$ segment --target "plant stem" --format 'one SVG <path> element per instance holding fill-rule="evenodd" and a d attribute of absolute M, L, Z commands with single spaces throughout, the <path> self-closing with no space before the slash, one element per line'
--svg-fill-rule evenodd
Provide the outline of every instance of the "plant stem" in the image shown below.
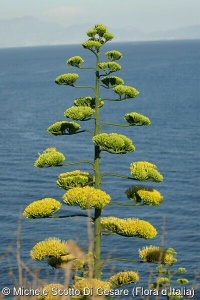
<path fill-rule="evenodd" d="M 100 224 L 101 218 L 101 209 L 95 209 L 94 222 L 94 276 L 96 279 L 100 279 L 101 275 L 101 222 Z M 99 53 L 97 53 L 96 56 L 96 67 L 95 71 L 96 71 L 95 93 L 95 132 L 94 136 L 100 133 L 100 113 L 99 109 L 100 103 L 100 89 L 99 70 L 99 66 L 98 68 L 99 60 Z M 100 163 L 100 147 L 95 145 L 94 148 L 94 168 L 95 182 L 95 186 L 96 190 L 101 188 L 101 184 Z"/>

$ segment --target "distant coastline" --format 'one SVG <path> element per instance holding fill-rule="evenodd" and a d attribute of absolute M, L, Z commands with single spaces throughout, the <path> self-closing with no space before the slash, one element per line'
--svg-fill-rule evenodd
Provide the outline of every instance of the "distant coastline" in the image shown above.
<path fill-rule="evenodd" d="M 0 20 L 0 48 L 26 47 L 41 46 L 73 45 L 83 42 L 83 37 L 86 31 L 90 28 L 91 24 L 81 24 L 68 27 L 65 27 L 55 23 L 51 23 L 43 22 L 32 16 L 25 16 L 25 17 L 6 20 Z M 172 40 L 196 40 L 200 39 L 200 24 L 182 28 L 177 28 L 172 30 L 162 31 L 144 32 L 139 29 L 133 27 L 111 28 L 109 29 L 115 34 L 115 42 L 142 42 Z"/>

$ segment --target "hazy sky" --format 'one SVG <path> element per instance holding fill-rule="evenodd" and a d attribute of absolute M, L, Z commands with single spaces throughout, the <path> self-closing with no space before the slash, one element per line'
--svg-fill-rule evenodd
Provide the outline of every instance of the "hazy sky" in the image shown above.
<path fill-rule="evenodd" d="M 145 31 L 164 30 L 200 24 L 200 0 L 0 0 L 0 19 L 8 19 L 25 16 L 33 16 L 48 22 L 55 22 L 65 26 L 70 26 L 75 24 L 88 23 L 103 23 L 108 26 L 114 26 L 118 27 L 131 26 Z"/>

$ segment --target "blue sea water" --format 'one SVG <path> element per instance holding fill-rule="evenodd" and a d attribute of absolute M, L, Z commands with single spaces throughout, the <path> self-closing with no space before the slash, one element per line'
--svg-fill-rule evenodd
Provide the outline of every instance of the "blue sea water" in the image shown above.
<path fill-rule="evenodd" d="M 102 240 L 102 256 L 106 258 L 111 256 L 138 259 L 138 248 L 149 245 L 160 245 L 164 226 L 164 242 L 166 247 L 172 247 L 177 251 L 178 267 L 184 267 L 188 270 L 185 276 L 192 281 L 195 272 L 200 266 L 199 248 L 200 244 L 200 214 L 199 137 L 200 129 L 199 125 L 200 67 L 200 41 L 162 41 L 164 42 L 109 43 L 105 51 L 115 49 L 124 53 L 121 62 L 122 69 L 117 75 L 125 79 L 125 84 L 133 86 L 141 92 L 137 98 L 120 102 L 106 102 L 101 111 L 101 121 L 123 123 L 124 113 L 135 111 L 148 116 L 153 124 L 146 127 L 104 127 L 104 132 L 118 132 L 126 135 L 132 139 L 136 148 L 135 152 L 124 155 L 114 155 L 102 153 L 101 158 L 103 174 L 110 171 L 129 175 L 129 164 L 134 161 L 145 160 L 156 164 L 164 179 L 163 183 L 147 183 L 147 186 L 157 188 L 164 196 L 164 202 L 158 207 L 138 207 L 130 208 L 111 205 L 105 208 L 102 215 L 109 216 L 141 218 L 150 222 L 157 228 L 158 236 L 152 240 L 147 240 L 114 236 L 104 236 Z M 73 105 L 73 100 L 79 97 L 91 95 L 91 89 L 75 89 L 71 87 L 59 86 L 54 83 L 54 78 L 63 73 L 78 71 L 65 65 L 65 61 L 72 56 L 81 54 L 87 66 L 94 65 L 94 56 L 77 45 L 61 46 L 0 49 L 0 108 L 1 112 L 0 125 L 1 130 L 0 157 L 0 222 L 1 226 L 0 237 L 1 244 L 0 251 L 1 266 L 0 277 L 1 287 L 5 286 L 12 287 L 14 283 L 11 270 L 17 278 L 16 253 L 16 233 L 20 217 L 21 229 L 21 259 L 31 267 L 29 252 L 35 243 L 50 236 L 54 236 L 63 239 L 76 239 L 83 248 L 87 246 L 87 221 L 82 218 L 29 220 L 20 216 L 24 208 L 32 201 L 46 197 L 61 199 L 64 192 L 56 186 L 56 178 L 59 173 L 79 168 L 88 170 L 86 165 L 76 167 L 37 169 L 33 165 L 38 154 L 48 147 L 55 147 L 66 155 L 68 162 L 94 157 L 90 133 L 85 133 L 69 136 L 55 137 L 46 131 L 47 127 L 56 121 L 65 120 L 63 113 L 65 109 Z M 114 201 L 127 201 L 124 192 L 133 182 L 115 177 L 105 177 L 102 188 L 110 194 Z M 118 271 L 132 269 L 139 271 L 142 285 L 146 285 L 150 270 L 145 265 L 116 261 L 112 261 L 105 269 L 107 276 L 114 269 Z M 83 85 L 94 84 L 92 71 L 80 70 L 78 84 Z M 47 268 L 50 281 L 56 272 L 43 262 L 37 262 L 36 266 L 41 269 L 40 278 L 45 278 Z M 74 208 L 63 205 L 63 213 L 81 212 L 79 208 Z M 86 129 L 93 125 L 92 121 L 81 123 L 82 129 Z M 200 299 L 200 292 L 196 289 L 195 300 Z M 102 90 L 103 99 L 107 91 Z M 156 266 L 150 265 L 154 271 Z M 108 95 L 113 95 L 109 90 Z"/>

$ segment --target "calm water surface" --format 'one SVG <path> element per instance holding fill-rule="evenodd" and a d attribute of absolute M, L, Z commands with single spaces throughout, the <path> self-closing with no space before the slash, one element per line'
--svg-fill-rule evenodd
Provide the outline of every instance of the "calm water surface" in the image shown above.
<path fill-rule="evenodd" d="M 102 153 L 102 172 L 115 172 L 129 175 L 129 166 L 132 161 L 146 160 L 156 164 L 159 170 L 164 176 L 164 181 L 159 184 L 146 184 L 159 190 L 164 196 L 164 202 L 158 207 L 141 207 L 133 208 L 109 206 L 102 212 L 106 216 L 112 215 L 120 217 L 138 217 L 151 222 L 158 230 L 158 236 L 152 240 L 147 241 L 135 238 L 127 238 L 116 236 L 102 238 L 102 257 L 108 256 L 138 258 L 138 248 L 151 244 L 160 245 L 163 233 L 162 226 L 166 227 L 164 238 L 166 247 L 176 248 L 179 267 L 187 267 L 187 278 L 194 279 L 194 271 L 199 267 L 200 225 L 199 219 L 200 211 L 199 196 L 200 192 L 199 159 L 199 86 L 200 78 L 199 65 L 200 41 L 170 41 L 162 42 L 109 44 L 105 50 L 117 49 L 124 54 L 121 62 L 122 70 L 119 74 L 125 81 L 125 85 L 132 85 L 141 92 L 136 99 L 124 101 L 120 103 L 107 101 L 102 110 L 102 121 L 123 122 L 124 113 L 135 111 L 148 116 L 152 122 L 151 126 L 134 128 L 104 127 L 106 132 L 119 132 L 132 138 L 137 150 L 133 153 L 120 156 Z M 13 278 L 9 274 L 10 269 L 17 273 L 15 258 L 16 242 L 16 232 L 19 218 L 23 209 L 32 201 L 46 197 L 51 197 L 61 200 L 64 191 L 57 188 L 55 183 L 57 175 L 62 172 L 73 170 L 73 166 L 62 170 L 57 168 L 37 169 L 32 166 L 38 154 L 48 147 L 55 147 L 66 155 L 68 161 L 92 158 L 93 150 L 90 133 L 86 133 L 70 136 L 56 137 L 46 132 L 47 127 L 56 121 L 64 120 L 63 111 L 73 104 L 73 100 L 81 96 L 90 96 L 90 89 L 79 90 L 54 84 L 54 79 L 62 73 L 78 71 L 65 66 L 65 61 L 72 56 L 81 55 L 90 67 L 94 62 L 94 57 L 80 46 L 59 46 L 53 47 L 18 48 L 14 49 L 0 49 L 0 100 L 1 114 L 0 125 L 1 129 L 0 160 L 1 169 L 0 178 L 1 262 L 0 285 L 13 287 Z M 76 239 L 83 248 L 87 246 L 87 223 L 85 219 L 55 219 L 30 220 L 21 218 L 21 259 L 29 265 L 29 252 L 35 243 L 50 236 L 55 236 L 64 239 Z M 113 200 L 124 201 L 125 197 L 124 191 L 129 187 L 131 182 L 114 177 L 106 177 L 103 183 L 103 189 L 111 195 Z M 133 269 L 139 271 L 141 279 L 140 285 L 145 285 L 149 270 L 142 264 L 113 262 L 106 267 L 106 276 L 113 270 Z M 92 71 L 80 71 L 79 85 L 93 83 Z M 47 266 L 45 262 L 39 262 L 35 265 L 41 269 L 41 278 L 45 278 Z M 79 208 L 63 206 L 63 213 L 80 212 Z M 48 267 L 49 281 L 53 278 L 56 271 Z M 88 129 L 92 122 L 81 122 L 82 129 Z M 3 256 L 10 251 L 11 246 L 14 252 L 9 256 L 10 262 Z M 196 291 L 195 300 L 200 299 L 199 291 Z M 88 170 L 85 164 L 80 169 Z M 102 96 L 106 95 L 104 90 Z"/>

